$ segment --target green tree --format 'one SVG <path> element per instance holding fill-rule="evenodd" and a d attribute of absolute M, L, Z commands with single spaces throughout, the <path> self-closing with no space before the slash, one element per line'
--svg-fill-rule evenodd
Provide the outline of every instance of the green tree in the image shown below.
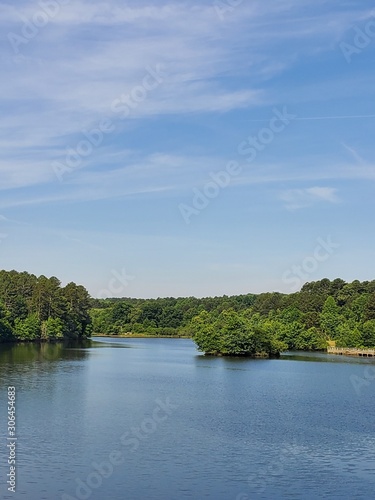
<path fill-rule="evenodd" d="M 64 335 L 64 324 L 62 320 L 58 318 L 54 318 L 50 317 L 42 323 L 41 330 L 41 338 L 44 340 L 59 339 L 63 339 Z"/>
<path fill-rule="evenodd" d="M 78 286 L 73 283 L 63 289 L 60 282 L 56 277 L 48 278 L 44 276 L 37 277 L 26 272 L 8 271 L 1 270 L 0 275 L 0 320 L 2 320 L 2 334 L 0 333 L 0 340 L 12 338 L 23 340 L 34 340 L 61 337 L 61 324 L 64 328 L 64 333 L 68 336 L 72 330 L 73 324 L 73 332 L 89 333 L 90 327 L 90 318 L 88 312 L 90 306 L 88 293 L 82 286 Z M 11 330 L 14 335 L 9 334 Z"/>
<path fill-rule="evenodd" d="M 250 326 L 248 321 L 242 316 L 232 309 L 222 312 L 217 320 L 214 324 L 214 328 L 219 332 L 221 340 L 221 354 L 239 355 L 243 356 L 248 354 L 253 355 L 256 353 L 257 345 L 257 336 L 254 330 Z"/>
<path fill-rule="evenodd" d="M 15 319 L 15 337 L 20 340 L 35 340 L 40 339 L 41 335 L 41 324 L 37 314 L 33 314 L 24 319 Z"/>
<path fill-rule="evenodd" d="M 194 334 L 193 338 L 199 349 L 207 354 L 245 356 L 253 356 L 259 353 L 263 353 L 267 355 L 279 355 L 280 351 L 286 350 L 287 346 L 276 337 L 271 331 L 267 331 L 259 326 L 255 326 L 247 319 L 246 314 L 242 314 L 231 309 L 224 311 L 218 316 L 203 312 L 192 320 L 192 327 Z"/>
<path fill-rule="evenodd" d="M 364 309 L 364 315 L 363 313 L 364 321 L 374 320 L 375 318 L 375 292 L 373 292 L 369 297 L 366 305 Z"/>
<path fill-rule="evenodd" d="M 210 315 L 207 311 L 202 311 L 199 315 L 193 318 L 191 322 L 191 329 L 193 333 L 193 339 L 197 345 L 199 349 L 207 354 L 217 354 L 221 352 L 222 348 L 222 340 L 219 333 L 217 329 L 215 329 Z"/>
<path fill-rule="evenodd" d="M 75 338 L 85 336 L 87 327 L 91 322 L 91 318 L 89 314 L 90 302 L 90 297 L 86 289 L 82 286 L 71 282 L 65 286 L 62 290 L 63 297 L 65 298 L 67 305 L 67 312 L 65 318 L 65 335 L 68 337 Z"/>
<path fill-rule="evenodd" d="M 130 317 L 131 310 L 132 308 L 130 304 L 122 302 L 119 302 L 115 303 L 111 310 L 111 321 L 115 322 L 119 322 L 121 324 L 129 323 L 131 315 Z"/>
<path fill-rule="evenodd" d="M 105 309 L 101 308 L 96 308 L 89 311 L 93 329 L 95 333 L 105 334 L 109 334 L 112 323 L 111 319 L 112 315 L 112 310 L 108 308 Z"/>
<path fill-rule="evenodd" d="M 350 313 L 350 317 L 352 317 L 355 321 L 359 323 L 364 321 L 366 309 L 366 304 L 367 306 L 369 298 L 367 294 L 362 294 L 352 300 L 351 304 Z"/>
<path fill-rule="evenodd" d="M 374 319 L 366 321 L 361 328 L 362 342 L 364 347 L 371 348 L 375 348 L 375 321 Z"/>
<path fill-rule="evenodd" d="M 327 338 L 334 339 L 336 335 L 337 329 L 340 323 L 340 319 L 339 308 L 336 303 L 335 299 L 331 296 L 328 296 L 324 304 L 322 312 L 320 316 L 320 323 L 322 331 L 326 336 Z"/>
<path fill-rule="evenodd" d="M 303 329 L 295 340 L 295 349 L 300 350 L 324 350 L 327 346 L 327 342 L 325 337 L 320 330 L 314 327 L 307 329 Z"/>
<path fill-rule="evenodd" d="M 9 314 L 7 310 L 2 302 L 0 302 L 0 341 L 8 341 L 13 339 L 13 331 L 11 326 L 8 320 L 9 316 Z"/>
<path fill-rule="evenodd" d="M 159 326 L 163 311 L 161 307 L 153 299 L 144 303 L 141 308 L 141 312 L 140 316 L 138 320 L 139 322 L 144 323 L 147 319 L 147 326 L 159 327 Z"/>
<path fill-rule="evenodd" d="M 358 348 L 363 347 L 363 342 L 362 335 L 357 325 L 353 322 L 344 322 L 340 323 L 337 329 L 336 336 L 337 345 L 340 347 Z"/>

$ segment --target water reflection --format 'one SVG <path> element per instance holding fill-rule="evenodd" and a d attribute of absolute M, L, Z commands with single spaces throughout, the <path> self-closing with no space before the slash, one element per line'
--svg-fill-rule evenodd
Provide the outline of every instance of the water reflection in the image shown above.
<path fill-rule="evenodd" d="M 368 358 L 364 357 L 335 355 L 324 353 L 326 352 L 316 352 L 294 351 L 288 351 L 281 354 L 280 360 L 317 362 L 338 363 L 352 363 L 357 364 L 370 363 L 375 364 L 375 358 Z"/>
<path fill-rule="evenodd" d="M 93 463 L 103 464 L 114 450 L 123 452 L 124 462 L 91 493 L 90 500 L 130 498 L 134 500 L 155 499 L 203 498 L 217 500 L 257 498 L 350 499 L 373 498 L 375 476 L 372 465 L 375 461 L 374 404 L 374 381 L 369 379 L 358 394 L 352 383 L 352 377 L 365 379 L 368 360 L 315 353 L 288 352 L 277 360 L 207 357 L 198 352 L 192 341 L 179 339 L 102 339 L 81 344 L 73 343 L 0 345 L 0 386 L 5 396 L 7 384 L 17 388 L 18 478 L 18 495 L 0 495 L 5 500 L 21 499 L 42 500 L 83 497 L 76 494 L 77 480 L 85 481 L 93 471 Z M 156 400 L 172 403 L 173 410 L 166 421 L 151 423 Z M 132 436 L 146 425 L 153 431 L 141 433 L 137 450 L 133 450 L 129 441 L 120 442 L 123 435 Z"/>
<path fill-rule="evenodd" d="M 84 360 L 88 355 L 88 351 L 84 349 L 91 347 L 93 343 L 89 340 L 84 340 L 80 341 L 69 341 L 49 343 L 12 343 L 0 344 L 0 366 L 8 364 L 14 365 L 19 364 L 25 364 L 37 362 L 43 362 L 61 360 Z"/>
<path fill-rule="evenodd" d="M 229 370 L 234 370 L 245 371 L 250 370 L 254 367 L 261 368 L 262 366 L 269 367 L 274 366 L 274 362 L 282 364 L 287 361 L 343 364 L 370 364 L 375 365 L 375 359 L 371 358 L 351 356 L 345 356 L 333 355 L 322 352 L 288 351 L 281 354 L 280 358 L 269 359 L 259 358 L 252 358 L 229 356 L 218 357 L 210 355 L 205 355 L 201 353 L 197 353 L 194 357 L 194 361 L 197 367 L 202 368 L 217 368 Z"/>

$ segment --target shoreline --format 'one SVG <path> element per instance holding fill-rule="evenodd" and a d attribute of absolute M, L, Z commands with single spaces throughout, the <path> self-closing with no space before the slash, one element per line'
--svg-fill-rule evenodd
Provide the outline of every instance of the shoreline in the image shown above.
<path fill-rule="evenodd" d="M 100 337 L 111 338 L 151 338 L 155 339 L 162 338 L 166 338 L 187 339 L 191 339 L 192 341 L 192 338 L 188 336 L 176 335 L 159 335 L 137 334 L 120 334 L 116 335 L 100 334 L 92 334 L 90 338 Z"/>

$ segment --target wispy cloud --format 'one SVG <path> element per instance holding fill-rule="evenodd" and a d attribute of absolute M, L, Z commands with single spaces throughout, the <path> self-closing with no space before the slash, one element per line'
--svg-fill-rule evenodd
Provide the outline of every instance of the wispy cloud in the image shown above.
<path fill-rule="evenodd" d="M 94 126 L 102 117 L 111 116 L 111 101 L 138 85 L 147 66 L 161 64 L 167 76 L 164 83 L 130 115 L 126 127 L 139 127 L 139 120 L 160 116 L 199 113 L 223 113 L 238 109 L 255 108 L 261 104 L 273 102 L 275 96 L 264 88 L 264 82 L 293 65 L 298 57 L 307 49 L 306 44 L 298 50 L 298 40 L 310 40 L 323 50 L 329 50 L 326 38 L 333 40 L 347 28 L 354 18 L 364 15 L 362 11 L 347 10 L 343 12 L 339 22 L 331 11 L 307 15 L 306 8 L 296 1 L 282 2 L 271 1 L 267 6 L 260 4 L 238 6 L 225 23 L 220 23 L 211 2 L 191 6 L 184 2 L 142 2 L 124 5 L 118 1 L 112 0 L 102 4 L 80 1 L 63 4 L 58 14 L 27 43 L 19 45 L 20 55 L 14 62 L 14 52 L 8 38 L 0 47 L 4 77 L 0 83 L 0 105 L 4 122 L 0 129 L 0 141 L 5 161 L 0 167 L 5 179 L 1 187 L 17 186 L 15 178 L 20 177 L 22 185 L 45 182 L 49 175 L 44 165 L 50 157 L 62 156 L 66 145 L 80 135 L 83 129 Z M 16 4 L 4 3 L 0 6 L 1 29 L 21 35 L 25 18 L 32 20 L 40 5 L 21 1 Z M 269 59 L 270 46 L 278 47 L 292 41 L 296 48 L 295 55 L 282 58 Z M 22 163 L 11 155 L 15 147 L 29 158 Z M 33 156 L 40 161 L 40 166 L 30 174 L 29 161 Z M 237 43 L 235 34 L 246 25 L 243 37 L 244 47 Z M 239 84 L 238 78 L 248 72 L 251 67 L 253 77 Z M 324 10 L 325 1 L 314 2 Z M 290 16 L 292 10 L 295 14 L 291 23 Z"/>
<path fill-rule="evenodd" d="M 283 192 L 280 197 L 283 202 L 284 202 L 287 209 L 294 210 L 308 207 L 320 202 L 336 203 L 339 202 L 339 198 L 337 194 L 337 189 L 328 187 L 321 187 L 315 186 L 315 187 L 300 189 L 293 189 Z"/>
<path fill-rule="evenodd" d="M 342 144 L 345 150 L 349 152 L 350 154 L 358 163 L 363 165 L 367 163 L 364 158 L 360 155 L 356 149 L 348 145 L 343 142 Z"/>
<path fill-rule="evenodd" d="M 25 268 L 25 241 L 30 269 L 56 274 L 81 280 L 90 286 L 116 252 L 119 269 L 131 243 L 134 267 L 143 270 L 145 280 L 135 294 L 196 293 L 199 285 L 215 293 L 242 290 L 247 293 L 256 279 L 258 290 L 272 285 L 270 276 L 278 274 L 274 252 L 266 256 L 267 248 L 279 247 L 281 260 L 303 240 L 295 237 L 295 214 L 283 212 L 280 225 L 280 204 L 290 210 L 333 207 L 345 192 L 345 208 L 353 214 L 351 221 L 361 218 L 371 225 L 375 168 L 372 158 L 375 95 L 372 64 L 374 45 L 372 41 L 349 68 L 340 51 L 340 41 L 353 39 L 353 27 L 371 17 L 368 1 L 344 2 L 337 0 L 268 0 L 264 2 L 242 1 L 221 20 L 211 1 L 153 0 L 62 1 L 58 12 L 25 39 L 25 22 L 32 23 L 44 3 L 38 0 L 3 0 L 0 4 L 0 56 L 3 74 L 0 83 L 0 213 L 0 221 L 10 235 L 2 247 L 3 266 Z M 229 161 L 236 161 L 243 169 L 191 229 L 184 226 L 175 207 L 210 182 L 212 173 L 224 171 Z M 113 100 L 125 99 L 141 85 L 150 67 L 163 72 L 162 82 L 137 103 L 125 117 L 114 111 Z M 112 121 L 111 131 L 73 167 L 68 158 L 104 119 Z M 286 107 L 296 118 L 288 129 L 265 146 L 271 135 L 266 129 L 273 107 Z M 260 153 L 251 162 L 239 154 L 238 145 L 245 140 Z M 317 209 L 315 222 L 329 235 L 332 221 Z M 374 248 L 369 232 L 346 241 L 348 252 L 354 242 L 368 238 L 370 248 Z M 59 183 L 53 162 L 70 167 Z M 57 235 L 73 236 L 73 240 L 57 238 L 37 227 L 53 228 Z M 337 221 L 344 245 L 348 219 Z M 202 258 L 202 233 L 211 244 Z M 360 189 L 367 210 L 355 205 Z M 102 252 L 90 252 L 88 243 L 103 245 Z M 105 231 L 114 231 L 120 237 L 107 240 Z M 213 262 L 221 265 L 207 274 L 208 265 Z M 94 239 L 86 232 L 92 229 L 99 232 Z M 362 228 L 353 224 L 350 232 L 361 232 Z M 309 228 L 301 228 L 302 236 L 308 237 Z M 269 242 L 263 241 L 266 227 Z M 150 253 L 158 259 L 157 267 Z"/>

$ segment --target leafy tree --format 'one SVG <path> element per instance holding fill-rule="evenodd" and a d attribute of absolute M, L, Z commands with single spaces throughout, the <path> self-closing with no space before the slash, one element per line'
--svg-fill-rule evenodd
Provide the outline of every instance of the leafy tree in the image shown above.
<path fill-rule="evenodd" d="M 87 312 L 90 306 L 88 293 L 83 287 L 72 284 L 62 290 L 60 281 L 56 277 L 48 278 L 44 276 L 37 277 L 25 272 L 19 273 L 15 271 L 0 271 L 0 318 L 2 325 L 0 331 L 0 341 L 16 339 L 21 340 L 46 340 L 70 335 L 73 327 L 73 335 L 79 331 L 81 335 L 89 334 L 91 319 Z"/>
<path fill-rule="evenodd" d="M 294 321 L 290 322 L 283 322 L 278 336 L 281 341 L 287 344 L 289 350 L 299 349 L 298 344 L 298 338 L 302 335 L 304 331 L 304 327 L 302 323 L 298 321 Z"/>
<path fill-rule="evenodd" d="M 15 337 L 20 340 L 35 340 L 40 339 L 41 335 L 41 324 L 39 318 L 37 314 L 33 314 L 24 319 L 15 319 Z"/>
<path fill-rule="evenodd" d="M 331 296 L 328 296 L 324 304 L 322 312 L 320 316 L 320 322 L 323 333 L 325 334 L 327 338 L 335 338 L 336 333 L 338 327 L 340 323 L 339 308 L 336 303 L 335 299 Z"/>
<path fill-rule="evenodd" d="M 192 319 L 191 325 L 191 329 L 193 333 L 193 339 L 197 344 L 199 349 L 207 354 L 216 354 L 221 352 L 223 347 L 222 344 L 222 339 L 218 330 L 214 326 L 210 314 L 206 311 L 202 311 L 199 315 Z"/>
<path fill-rule="evenodd" d="M 141 313 L 139 317 L 139 322 L 143 322 L 147 320 L 151 323 L 147 324 L 157 327 L 159 325 L 161 318 L 163 312 L 161 307 L 154 301 L 149 301 L 144 304 L 141 309 Z"/>
<path fill-rule="evenodd" d="M 362 342 L 364 347 L 373 348 L 375 348 L 375 320 L 373 319 L 367 321 L 362 325 L 361 330 Z"/>
<path fill-rule="evenodd" d="M 231 309 L 227 311 L 224 311 L 216 318 L 205 311 L 191 321 L 194 334 L 193 338 L 199 349 L 207 354 L 242 356 L 252 356 L 263 353 L 269 356 L 273 355 L 278 356 L 281 350 L 285 350 L 287 346 L 273 335 L 270 331 L 262 330 L 260 327 L 254 328 L 245 316 Z"/>
<path fill-rule="evenodd" d="M 219 332 L 221 339 L 221 354 L 239 355 L 254 354 L 256 353 L 257 345 L 257 337 L 254 331 L 250 326 L 248 321 L 244 317 L 237 313 L 232 309 L 222 312 L 217 320 L 214 324 L 215 330 Z"/>
<path fill-rule="evenodd" d="M 95 308 L 90 310 L 90 316 L 93 328 L 93 331 L 102 334 L 108 334 L 110 333 L 109 329 L 112 324 L 111 318 L 112 314 L 112 309 L 106 308 Z"/>
<path fill-rule="evenodd" d="M 366 294 L 362 294 L 352 300 L 351 305 L 350 312 L 350 316 L 348 317 L 352 317 L 356 322 L 363 322 L 366 314 L 366 306 L 368 303 L 368 295 Z"/>
<path fill-rule="evenodd" d="M 175 306 L 167 306 L 163 308 L 162 313 L 160 320 L 160 326 L 162 327 L 166 327 L 177 328 L 181 326 L 183 322 L 183 313 L 177 309 L 176 308 Z"/>
<path fill-rule="evenodd" d="M 336 335 L 336 339 L 338 347 L 347 347 L 358 348 L 363 347 L 362 335 L 358 328 L 357 324 L 353 321 L 347 321 L 339 324 L 337 328 Z"/>
<path fill-rule="evenodd" d="M 131 322 L 130 321 L 130 313 L 132 308 L 130 304 L 123 302 L 116 302 L 111 311 L 111 321 L 116 322 L 118 322 L 122 324 Z"/>
<path fill-rule="evenodd" d="M 0 300 L 0 340 L 6 341 L 7 340 L 12 340 L 14 332 L 9 321 L 10 314 L 3 303 Z"/>
<path fill-rule="evenodd" d="M 0 341 L 15 340 L 52 340 L 58 338 L 77 338 L 90 335 L 92 331 L 102 334 L 120 334 L 129 332 L 153 335 L 182 335 L 195 336 L 203 350 L 207 348 L 217 352 L 238 354 L 256 352 L 262 349 L 266 352 L 276 352 L 281 349 L 277 342 L 284 342 L 288 349 L 300 349 L 307 350 L 324 348 L 327 337 L 336 340 L 339 345 L 351 347 L 361 346 L 374 347 L 375 295 L 375 280 L 371 281 L 346 283 L 338 278 L 332 281 L 325 279 L 305 284 L 299 292 L 287 295 L 278 293 L 251 294 L 232 296 L 198 298 L 192 297 L 176 298 L 170 297 L 154 299 L 117 298 L 99 299 L 90 298 L 84 287 L 71 283 L 62 288 L 58 278 L 37 277 L 26 272 L 0 271 Z"/>
<path fill-rule="evenodd" d="M 85 335 L 87 326 L 91 323 L 91 319 L 89 313 L 90 304 L 88 291 L 82 286 L 71 282 L 62 289 L 62 292 L 67 304 L 67 312 L 65 318 L 65 336 L 73 338 L 81 337 Z"/>
<path fill-rule="evenodd" d="M 50 317 L 42 323 L 41 332 L 41 338 L 46 340 L 57 339 L 63 339 L 64 335 L 64 325 L 63 321 L 59 318 L 54 318 Z"/>
<path fill-rule="evenodd" d="M 31 305 L 32 311 L 36 313 L 40 321 L 44 321 L 51 317 L 60 317 L 65 311 L 65 304 L 62 299 L 60 287 L 61 283 L 56 277 L 48 278 L 44 276 L 40 276 L 35 284 L 32 296 L 32 303 Z"/>
<path fill-rule="evenodd" d="M 314 327 L 300 331 L 295 341 L 294 345 L 295 349 L 300 350 L 324 350 L 327 346 L 327 342 L 325 337 L 319 329 Z"/>
<path fill-rule="evenodd" d="M 320 316 L 318 312 L 314 311 L 310 311 L 305 313 L 302 320 L 304 325 L 304 328 L 308 330 L 308 329 L 313 328 L 319 329 L 320 325 Z"/>
<path fill-rule="evenodd" d="M 253 308 L 253 312 L 258 312 L 262 315 L 267 315 L 271 310 L 275 310 L 279 308 L 281 304 L 282 300 L 282 294 L 275 292 L 273 293 L 265 293 L 258 295 L 255 301 Z"/>
<path fill-rule="evenodd" d="M 364 312 L 364 320 L 366 321 L 375 319 L 375 292 L 372 292 L 368 299 Z"/>

